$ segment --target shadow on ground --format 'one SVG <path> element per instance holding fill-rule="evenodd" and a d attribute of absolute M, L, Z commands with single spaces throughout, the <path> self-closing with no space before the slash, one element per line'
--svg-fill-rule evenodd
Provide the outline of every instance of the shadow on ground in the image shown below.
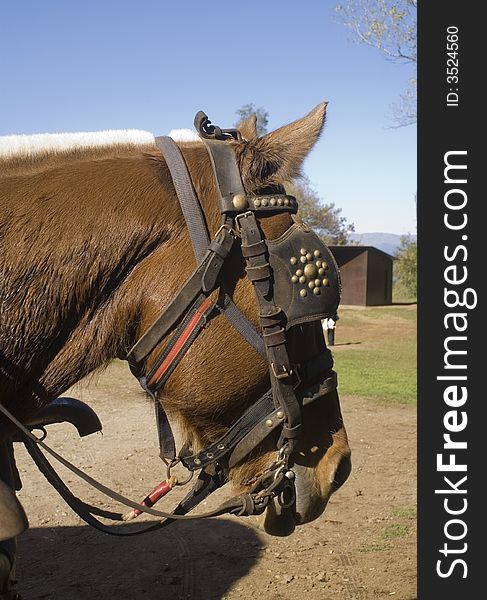
<path fill-rule="evenodd" d="M 92 530 L 86 526 L 30 529 L 20 537 L 17 568 L 18 590 L 26 600 L 83 600 L 114 597 L 118 600 L 187 600 L 218 600 L 258 562 L 262 549 L 262 543 L 253 529 L 232 521 L 210 519 L 199 522 L 176 524 L 167 529 L 145 535 L 125 538 L 116 538 Z"/>

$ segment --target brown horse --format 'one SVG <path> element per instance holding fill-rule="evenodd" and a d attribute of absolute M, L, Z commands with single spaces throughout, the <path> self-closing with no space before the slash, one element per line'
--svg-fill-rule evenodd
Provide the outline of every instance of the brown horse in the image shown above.
<path fill-rule="evenodd" d="M 0 401 L 22 422 L 85 376 L 116 358 L 125 358 L 129 349 L 152 323 L 196 267 L 189 236 L 166 163 L 152 140 L 128 141 L 124 138 L 90 145 L 73 143 L 62 149 L 52 147 L 14 152 L 0 159 Z M 202 448 L 218 438 L 269 386 L 268 365 L 221 315 L 211 320 L 196 340 L 157 397 L 170 418 L 194 449 Z M 297 496 L 296 507 L 285 519 L 275 505 L 267 509 L 263 524 L 274 533 L 291 532 L 290 522 L 300 524 L 320 516 L 332 492 L 344 482 L 350 470 L 350 453 L 336 390 L 323 401 L 303 408 L 303 432 L 294 456 Z M 242 139 L 232 143 L 246 192 L 250 195 L 277 188 L 298 175 L 303 161 L 319 137 L 324 124 L 326 105 L 322 103 L 305 117 L 259 138 L 252 118 L 240 125 Z M 217 190 L 207 150 L 200 141 L 178 142 L 212 235 L 220 225 Z M 251 283 L 246 279 L 242 255 L 234 249 L 222 275 L 226 288 L 241 311 L 258 328 L 258 309 Z M 239 489 L 246 489 L 275 458 L 275 440 L 265 440 L 253 453 L 230 471 L 229 478 Z M 291 328 L 287 345 L 291 361 L 326 352 L 319 322 Z M 260 221 L 267 239 L 275 239 L 290 227 L 290 214 L 280 214 Z M 0 439 L 12 435 L 12 427 L 3 416 L 0 420 Z M 147 359 L 148 369 L 167 340 L 163 340 Z"/>

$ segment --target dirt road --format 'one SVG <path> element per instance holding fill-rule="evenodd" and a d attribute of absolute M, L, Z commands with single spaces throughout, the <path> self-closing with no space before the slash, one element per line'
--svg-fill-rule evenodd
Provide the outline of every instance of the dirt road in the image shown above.
<path fill-rule="evenodd" d="M 353 473 L 344 487 L 337 492 L 324 515 L 316 521 L 300 528 L 289 538 L 273 538 L 256 529 L 253 519 L 222 518 L 172 526 L 165 530 L 136 538 L 118 539 L 93 531 L 76 517 L 38 472 L 21 446 L 15 451 L 25 488 L 19 493 L 32 527 L 19 540 L 18 578 L 20 591 L 26 600 L 81 600 L 109 598 L 120 600 L 234 600 L 248 598 L 276 600 L 316 599 L 325 600 L 382 599 L 411 600 L 416 597 L 415 498 L 415 407 L 382 405 L 352 397 L 343 397 L 342 406 L 353 452 Z M 165 477 L 158 453 L 152 409 L 138 389 L 138 385 L 122 364 L 115 363 L 104 374 L 70 391 L 96 409 L 104 426 L 104 433 L 79 439 L 70 425 L 51 426 L 48 439 L 52 446 L 96 478 L 135 499 L 142 499 L 153 486 Z M 68 473 L 66 479 L 78 495 L 105 508 L 119 509 L 98 496 Z M 158 506 L 171 508 L 182 492 L 176 489 Z M 221 493 L 206 508 L 222 499 Z"/>

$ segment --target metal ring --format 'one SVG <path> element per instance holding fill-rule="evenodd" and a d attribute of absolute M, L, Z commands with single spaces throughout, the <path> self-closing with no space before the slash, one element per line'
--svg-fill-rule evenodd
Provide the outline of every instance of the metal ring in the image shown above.
<path fill-rule="evenodd" d="M 286 485 L 279 495 L 277 497 L 279 503 L 282 508 L 290 508 L 295 503 L 296 499 L 295 487 L 291 484 L 292 485 Z M 284 494 L 288 491 L 290 492 L 290 496 L 289 500 L 286 500 Z"/>
<path fill-rule="evenodd" d="M 171 476 L 171 469 L 179 463 L 181 462 L 180 458 L 177 457 L 173 459 L 167 464 L 166 476 L 167 480 L 169 480 Z M 183 486 L 190 482 L 193 477 L 194 473 L 194 471 L 189 471 L 189 476 L 185 479 L 183 481 L 179 481 L 176 477 L 176 482 L 175 486 Z"/>

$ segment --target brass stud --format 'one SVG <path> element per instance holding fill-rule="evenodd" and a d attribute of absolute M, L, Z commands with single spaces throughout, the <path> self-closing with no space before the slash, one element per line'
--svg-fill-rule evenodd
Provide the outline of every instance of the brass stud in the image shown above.
<path fill-rule="evenodd" d="M 277 200 L 275 198 L 271 198 L 269 202 L 271 206 L 275 206 L 277 204 Z"/>
<path fill-rule="evenodd" d="M 323 286 L 325 286 L 325 287 L 329 285 L 329 280 L 326 278 L 325 278 L 321 281 L 323 281 Z"/>
<path fill-rule="evenodd" d="M 318 270 L 318 274 L 321 275 L 323 275 L 325 273 L 325 269 L 323 268 L 319 268 Z"/>
<path fill-rule="evenodd" d="M 296 257 L 291 257 L 290 262 L 293 265 L 297 264 L 298 261 Z"/>
<path fill-rule="evenodd" d="M 315 283 L 314 281 L 310 281 L 308 284 L 308 286 L 311 290 L 312 289 L 315 287 Z"/>
<path fill-rule="evenodd" d="M 287 206 L 291 203 L 290 202 L 288 198 L 285 198 L 284 201 L 283 200 L 285 206 Z"/>
<path fill-rule="evenodd" d="M 296 274 L 299 278 L 300 277 L 303 275 L 303 271 L 302 269 L 298 269 L 296 272 Z"/>
<path fill-rule="evenodd" d="M 322 281 L 321 280 L 317 278 L 314 282 L 316 287 L 320 287 L 322 285 Z"/>
<path fill-rule="evenodd" d="M 313 290 L 313 293 L 316 295 L 320 295 L 321 291 L 320 293 L 320 289 L 319 287 L 315 287 Z"/>
<path fill-rule="evenodd" d="M 283 411 L 281 410 L 279 410 L 276 414 L 276 416 L 280 419 L 284 418 L 284 416 L 285 416 Z"/>
<path fill-rule="evenodd" d="M 326 270 L 328 269 L 328 265 L 327 263 L 323 261 L 322 263 L 322 267 Z"/>
<path fill-rule="evenodd" d="M 318 271 L 315 264 L 311 263 L 308 263 L 304 268 L 304 274 L 307 278 L 311 279 L 315 279 L 317 277 Z"/>
<path fill-rule="evenodd" d="M 267 198 L 263 198 L 261 202 L 262 206 L 266 206 L 268 205 L 268 201 Z"/>
<path fill-rule="evenodd" d="M 281 206 L 283 205 L 283 200 L 282 198 L 278 198 L 277 201 L 278 205 Z"/>
<path fill-rule="evenodd" d="M 307 260 L 306 256 L 302 255 L 300 258 L 301 263 L 305 264 L 307 261 Z"/>
<path fill-rule="evenodd" d="M 306 284 L 306 278 L 305 276 L 301 276 L 299 279 L 299 282 L 304 284 L 305 282 Z"/>
<path fill-rule="evenodd" d="M 309 262 L 313 259 L 313 255 L 311 253 L 307 253 L 306 256 L 307 261 Z"/>
<path fill-rule="evenodd" d="M 259 199 L 255 199 L 254 202 L 254 207 L 259 208 L 261 205 L 261 200 Z"/>
<path fill-rule="evenodd" d="M 301 255 L 305 256 L 307 254 L 307 250 L 303 248 L 301 248 L 300 253 Z"/>
<path fill-rule="evenodd" d="M 267 419 L 265 423 L 267 427 L 272 427 L 273 425 L 273 421 L 271 419 Z"/>
<path fill-rule="evenodd" d="M 317 260 L 316 262 L 316 266 L 319 268 L 323 267 L 322 266 L 322 262 L 321 260 Z"/>
<path fill-rule="evenodd" d="M 293 275 L 291 279 L 291 280 L 293 283 L 297 283 L 299 280 L 299 278 L 295 275 Z"/>
<path fill-rule="evenodd" d="M 300 290 L 300 296 L 304 298 L 305 297 L 307 296 L 307 291 L 305 289 L 301 289 L 303 290 Z"/>
<path fill-rule="evenodd" d="M 247 208 L 248 204 L 246 197 L 242 194 L 237 194 L 233 197 L 232 202 L 233 206 L 238 210 L 242 210 L 246 208 Z"/>
<path fill-rule="evenodd" d="M 319 250 L 315 250 L 314 253 L 313 253 L 316 258 L 320 258 L 321 256 L 321 252 Z"/>

